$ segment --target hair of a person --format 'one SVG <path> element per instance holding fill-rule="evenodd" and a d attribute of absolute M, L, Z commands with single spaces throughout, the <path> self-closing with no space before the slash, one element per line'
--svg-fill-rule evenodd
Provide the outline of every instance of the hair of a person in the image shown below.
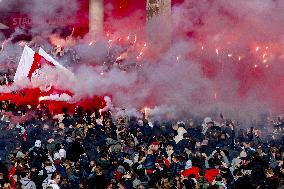
<path fill-rule="evenodd" d="M 60 176 L 59 172 L 55 171 L 55 173 L 54 171 L 51 177 L 52 181 L 53 180 L 59 175 Z"/>

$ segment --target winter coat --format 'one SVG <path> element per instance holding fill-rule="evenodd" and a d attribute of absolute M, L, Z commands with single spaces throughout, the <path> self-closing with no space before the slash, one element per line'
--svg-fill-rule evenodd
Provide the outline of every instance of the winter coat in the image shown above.
<path fill-rule="evenodd" d="M 184 162 L 178 161 L 180 162 L 174 163 L 172 163 L 170 169 L 170 173 L 172 176 L 176 174 L 180 174 L 184 168 L 185 166 Z"/>
<path fill-rule="evenodd" d="M 265 181 L 265 185 L 271 189 L 277 189 L 279 185 L 278 177 L 275 175 L 273 175 L 273 176 L 266 179 Z"/>
<path fill-rule="evenodd" d="M 180 140 L 174 147 L 174 151 L 178 154 L 182 154 L 180 153 L 184 152 L 185 148 L 192 149 L 190 145 L 190 143 L 189 139 L 184 139 Z"/>
<path fill-rule="evenodd" d="M 39 170 L 41 166 L 44 161 L 47 160 L 47 155 L 43 149 L 38 147 L 33 147 L 31 151 L 30 150 L 29 155 L 32 166 L 37 167 Z"/>
<path fill-rule="evenodd" d="M 209 170 L 208 168 L 205 172 L 205 178 L 206 178 L 208 182 L 212 183 L 217 175 L 221 172 L 220 171 L 219 169 L 211 168 Z"/>
<path fill-rule="evenodd" d="M 22 189 L 36 189 L 36 185 L 35 184 L 32 180 L 25 178 L 21 179 L 20 181 L 22 185 Z"/>
<path fill-rule="evenodd" d="M 241 189 L 250 188 L 250 189 L 254 188 L 251 181 L 249 176 L 243 176 L 239 178 L 235 181 L 234 186 L 235 189 Z"/>

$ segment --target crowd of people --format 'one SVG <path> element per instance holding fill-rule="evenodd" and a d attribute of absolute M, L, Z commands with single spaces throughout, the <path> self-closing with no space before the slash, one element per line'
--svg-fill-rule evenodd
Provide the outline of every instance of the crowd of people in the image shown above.
<path fill-rule="evenodd" d="M 205 118 L 202 123 L 191 119 L 187 119 L 183 121 L 170 120 L 158 121 L 151 121 L 145 117 L 141 118 L 125 116 L 114 117 L 110 111 L 100 112 L 96 110 L 85 110 L 78 106 L 73 114 L 66 108 L 62 108 L 62 114 L 53 115 L 44 104 L 36 107 L 28 106 L 19 106 L 5 101 L 0 104 L 1 119 L 0 148 L 0 182 L 1 188 L 24 189 L 140 189 L 147 188 L 170 189 L 195 189 L 199 188 L 218 189 L 244 189 L 248 188 L 263 189 L 271 189 L 284 188 L 284 140 L 281 119 L 277 127 L 272 128 L 274 133 L 263 135 L 267 131 L 255 128 L 245 129 L 245 126 L 239 125 L 234 121 L 223 119 L 218 123 L 209 117 Z M 11 118 L 18 117 L 34 112 L 28 118 L 20 123 L 12 123 Z"/>

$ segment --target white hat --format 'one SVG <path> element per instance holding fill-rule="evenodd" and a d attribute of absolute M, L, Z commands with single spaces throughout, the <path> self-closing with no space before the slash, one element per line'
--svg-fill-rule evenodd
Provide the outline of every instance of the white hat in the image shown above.
<path fill-rule="evenodd" d="M 240 157 L 243 158 L 247 157 L 247 153 L 244 151 L 243 150 L 240 154 Z"/>
<path fill-rule="evenodd" d="M 35 143 L 35 147 L 41 147 L 41 141 L 40 140 L 36 140 Z"/>
<path fill-rule="evenodd" d="M 143 126 L 143 120 L 138 120 L 138 124 L 139 126 Z"/>
<path fill-rule="evenodd" d="M 192 162 L 193 161 L 189 160 L 186 162 L 185 169 L 189 169 L 192 168 Z"/>
<path fill-rule="evenodd" d="M 62 158 L 66 158 L 66 151 L 64 149 L 60 149 L 59 152 L 60 160 Z"/>
<path fill-rule="evenodd" d="M 204 123 L 208 124 L 206 123 L 212 123 L 213 122 L 212 118 L 208 117 L 207 116 L 204 120 Z"/>
<path fill-rule="evenodd" d="M 139 186 L 140 184 L 141 186 L 142 182 L 140 180 L 136 179 L 132 182 L 133 188 L 138 188 Z"/>

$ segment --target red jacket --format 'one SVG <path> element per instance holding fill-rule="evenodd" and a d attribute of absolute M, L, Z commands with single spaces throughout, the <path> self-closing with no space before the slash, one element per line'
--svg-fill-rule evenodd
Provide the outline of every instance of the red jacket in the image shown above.
<path fill-rule="evenodd" d="M 15 164 L 10 170 L 8 176 L 9 181 L 10 179 L 11 184 L 11 188 L 14 189 L 15 189 L 16 180 L 14 180 L 13 176 L 14 176 L 16 171 L 17 165 Z M 21 164 L 20 166 L 20 170 L 23 171 L 24 168 Z"/>
<path fill-rule="evenodd" d="M 212 183 L 217 175 L 221 172 L 220 171 L 219 169 L 211 168 L 209 170 L 208 168 L 205 172 L 205 177 L 208 181 L 208 182 Z"/>
<path fill-rule="evenodd" d="M 194 174 L 195 175 L 195 179 L 198 180 L 199 176 L 199 173 L 200 169 L 198 167 L 192 166 L 192 168 L 187 169 L 182 172 L 182 175 L 187 178 L 188 176 Z"/>
<path fill-rule="evenodd" d="M 15 181 L 13 177 L 16 171 L 16 164 L 14 167 L 13 166 L 9 172 L 8 177 L 11 183 L 11 188 L 14 189 L 16 181 Z"/>

